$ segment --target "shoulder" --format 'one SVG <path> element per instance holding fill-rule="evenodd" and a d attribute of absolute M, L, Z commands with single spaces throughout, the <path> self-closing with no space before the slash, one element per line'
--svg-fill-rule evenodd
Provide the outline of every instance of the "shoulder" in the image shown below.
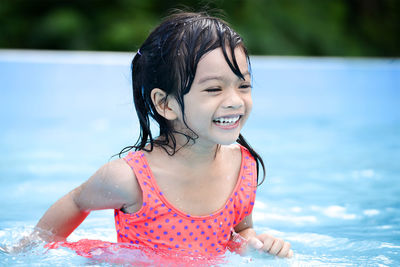
<path fill-rule="evenodd" d="M 108 186 L 119 186 L 131 183 L 135 178 L 134 173 L 130 167 L 123 158 L 119 158 L 106 163 L 97 170 L 92 176 L 89 180 Z"/>
<path fill-rule="evenodd" d="M 137 202 L 140 196 L 140 189 L 133 171 L 124 159 L 117 159 L 106 163 L 102 166 L 83 184 L 79 188 L 79 194 L 77 198 L 78 205 L 82 208 L 93 210 L 94 209 L 104 209 L 111 208 L 118 209 L 125 205 L 131 205 Z"/>
<path fill-rule="evenodd" d="M 222 146 L 224 153 L 227 154 L 232 155 L 234 158 L 239 159 L 245 158 L 246 159 L 254 160 L 253 156 L 251 154 L 247 148 L 239 144 L 235 144 L 237 143 L 229 145 L 223 146 Z"/>
<path fill-rule="evenodd" d="M 104 179 L 116 182 L 124 182 L 129 181 L 135 176 L 134 173 L 131 168 L 123 158 L 119 158 L 106 163 L 97 171 L 98 175 Z"/>
<path fill-rule="evenodd" d="M 241 156 L 241 146 L 238 144 L 232 144 L 228 145 L 225 145 L 220 147 L 222 148 L 227 152 L 225 153 L 229 153 L 236 156 Z"/>
<path fill-rule="evenodd" d="M 224 160 L 225 158 L 227 162 L 230 162 L 236 165 L 240 166 L 242 159 L 242 150 L 240 145 L 236 144 L 232 144 L 230 145 L 225 145 L 221 146 L 221 151 L 224 156 Z"/>

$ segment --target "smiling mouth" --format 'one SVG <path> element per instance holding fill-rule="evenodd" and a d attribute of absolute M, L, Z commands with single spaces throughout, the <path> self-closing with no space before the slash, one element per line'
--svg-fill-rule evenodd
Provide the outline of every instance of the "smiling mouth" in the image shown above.
<path fill-rule="evenodd" d="M 236 125 L 239 121 L 241 117 L 241 115 L 236 115 L 238 116 L 230 117 L 222 117 L 214 119 L 213 122 L 218 125 L 221 126 L 225 127 L 232 126 Z"/>

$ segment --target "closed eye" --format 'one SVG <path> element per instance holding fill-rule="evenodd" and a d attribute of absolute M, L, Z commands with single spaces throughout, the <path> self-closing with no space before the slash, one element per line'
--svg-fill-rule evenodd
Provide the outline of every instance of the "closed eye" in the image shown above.
<path fill-rule="evenodd" d="M 245 84 L 243 85 L 242 85 L 238 88 L 243 89 L 250 89 L 253 87 L 249 84 Z"/>
<path fill-rule="evenodd" d="M 207 92 L 213 93 L 214 92 L 218 92 L 222 90 L 219 88 L 211 88 L 204 90 Z"/>

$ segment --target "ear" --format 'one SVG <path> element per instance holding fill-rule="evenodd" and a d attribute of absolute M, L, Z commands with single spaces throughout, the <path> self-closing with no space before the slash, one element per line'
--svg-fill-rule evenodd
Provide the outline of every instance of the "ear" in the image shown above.
<path fill-rule="evenodd" d="M 154 88 L 151 92 L 151 99 L 154 105 L 157 112 L 162 116 L 168 120 L 173 120 L 177 119 L 179 110 L 179 106 L 175 98 L 171 97 L 172 96 L 166 94 L 163 90 L 158 88 Z"/>

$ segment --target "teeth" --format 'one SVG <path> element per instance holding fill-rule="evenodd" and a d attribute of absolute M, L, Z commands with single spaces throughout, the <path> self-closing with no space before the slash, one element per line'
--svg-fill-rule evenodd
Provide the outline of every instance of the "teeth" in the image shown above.
<path fill-rule="evenodd" d="M 237 117 L 221 117 L 214 120 L 214 122 L 219 123 L 217 124 L 221 124 L 228 125 L 233 124 L 237 122 L 239 120 L 240 116 L 235 116 Z"/>

